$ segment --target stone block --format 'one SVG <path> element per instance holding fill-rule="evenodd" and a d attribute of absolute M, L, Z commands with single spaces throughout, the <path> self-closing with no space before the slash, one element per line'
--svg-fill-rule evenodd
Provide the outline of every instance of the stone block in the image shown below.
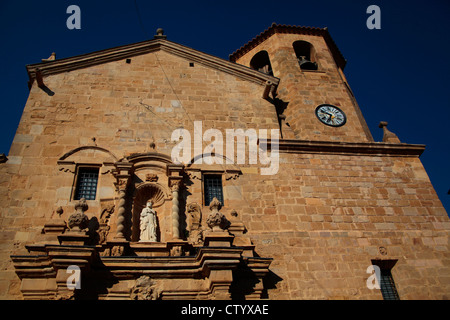
<path fill-rule="evenodd" d="M 341 151 L 357 145 L 379 148 L 386 144 L 374 143 L 334 57 L 320 31 L 310 30 L 305 34 L 287 32 L 277 33 L 248 50 L 237 62 L 249 67 L 252 57 L 262 49 L 268 52 L 275 76 L 281 80 L 277 90 L 277 101 L 288 104 L 283 113 L 291 131 L 289 146 L 280 151 L 279 172 L 272 176 L 261 176 L 259 165 L 237 167 L 243 174 L 230 175 L 228 169 L 237 170 L 235 166 L 200 166 L 194 170 L 223 174 L 224 213 L 237 212 L 230 234 L 204 233 L 205 247 L 210 249 L 217 245 L 230 250 L 245 246 L 244 254 L 256 259 L 273 258 L 267 281 L 268 299 L 381 299 L 381 294 L 365 288 L 366 268 L 381 255 L 379 247 L 384 246 L 387 253 L 380 258 L 398 259 L 393 275 L 402 299 L 424 297 L 439 299 L 449 295 L 450 268 L 448 233 L 450 226 L 447 213 L 438 199 L 418 156 L 362 154 L 363 147 L 349 154 Z M 151 244 L 137 243 L 114 245 L 109 240 L 114 237 L 121 219 L 117 209 L 102 226 L 110 226 L 106 248 L 98 242 L 91 246 L 106 256 L 125 254 L 109 261 L 124 261 L 119 281 L 107 288 L 98 298 L 127 298 L 135 283 L 132 274 L 151 273 L 160 268 L 168 268 L 167 275 L 158 275 L 168 292 L 162 298 L 174 298 L 176 291 L 185 290 L 187 298 L 211 298 L 204 292 L 217 289 L 220 297 L 230 298 L 227 285 L 235 279 L 232 270 L 211 270 L 209 283 L 205 274 L 184 278 L 179 275 L 200 267 L 195 261 L 187 267 L 179 263 L 189 260 L 199 247 L 195 246 L 184 256 L 174 255 L 170 261 L 178 266 L 175 271 L 167 267 L 171 264 L 154 265 L 169 257 L 167 240 L 172 237 L 174 203 L 166 174 L 172 148 L 171 135 L 175 128 L 184 128 L 193 133 L 192 119 L 203 121 L 203 131 L 213 128 L 223 131 L 233 128 L 279 129 L 279 121 L 273 101 L 261 98 L 265 84 L 239 78 L 222 60 L 218 69 L 195 62 L 195 67 L 189 67 L 189 60 L 172 52 L 159 50 L 157 59 L 154 51 L 132 57 L 132 64 L 119 60 L 66 72 L 46 75 L 45 80 L 56 95 L 49 96 L 33 86 L 6 163 L 0 164 L 0 298 L 22 299 L 27 294 L 56 290 L 51 279 L 26 279 L 20 284 L 10 257 L 13 252 L 26 251 L 25 244 L 35 244 L 41 240 L 53 245 L 58 244 L 49 238 L 62 232 L 62 221 L 53 226 L 50 221 L 65 220 L 74 212 L 72 197 L 77 165 L 101 165 L 97 199 L 88 201 L 89 209 L 86 215 L 101 221 L 105 198 L 117 207 L 119 200 L 113 163 L 140 152 L 144 161 L 133 160 L 127 161 L 136 177 L 130 182 L 126 200 L 123 226 L 127 237 L 139 228 L 138 217 L 134 214 L 135 188 L 146 182 L 145 173 L 156 173 L 164 202 L 156 209 L 162 242 Z M 175 174 L 184 180 L 179 202 L 181 206 L 179 225 L 182 231 L 190 218 L 185 206 L 192 201 L 200 205 L 204 224 L 209 208 L 202 205 L 205 193 L 201 171 L 191 177 L 180 170 Z M 332 128 L 321 124 L 315 115 L 315 107 L 327 100 L 345 110 L 349 121 L 344 127 Z M 300 70 L 292 45 L 296 40 L 306 40 L 314 46 L 320 71 Z M 68 255 L 76 253 L 74 244 L 82 246 L 87 238 L 62 238 L 64 243 L 71 246 Z M 66 159 L 74 162 L 69 166 L 58 166 L 58 159 L 76 148 L 83 148 Z M 136 262 L 142 267 L 126 274 L 125 270 Z M 137 255 L 128 260 L 125 247 Z M 62 283 L 67 276 L 62 269 L 58 279 Z M 64 211 L 60 218 L 55 211 L 60 205 Z M 158 162 L 150 154 L 156 154 L 163 160 Z M 300 143 L 307 147 L 302 150 L 296 149 Z M 307 150 L 316 143 L 315 152 Z M 162 65 L 170 81 L 161 71 Z"/>

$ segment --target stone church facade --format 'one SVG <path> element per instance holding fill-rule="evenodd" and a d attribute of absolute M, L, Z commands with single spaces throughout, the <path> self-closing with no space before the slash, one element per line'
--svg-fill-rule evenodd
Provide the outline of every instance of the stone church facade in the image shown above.
<path fill-rule="evenodd" d="M 345 60 L 326 29 L 274 24 L 230 55 L 227 61 L 169 41 L 160 29 L 152 40 L 62 59 L 50 58 L 28 66 L 30 93 L 9 154 L 0 159 L 0 299 L 448 299 L 450 295 L 449 219 L 419 158 L 425 149 L 424 145 L 404 143 L 381 122 L 384 139 L 375 143 L 344 74 Z M 192 146 L 192 162 L 175 161 L 171 155 L 178 142 L 172 138 L 175 130 L 184 129 L 194 137 L 196 122 L 204 132 L 213 128 L 225 134 L 230 129 L 252 132 L 279 132 L 279 140 L 258 136 L 258 146 L 279 154 L 278 168 L 271 174 L 261 174 L 265 164 L 231 159 L 216 149 L 210 157 L 223 160 L 210 163 L 202 155 L 209 142 L 204 136 L 200 146 Z M 152 220 L 142 218 L 149 200 Z M 244 141 L 248 158 L 251 140 L 249 136 Z M 379 281 L 370 280 L 374 271 Z M 370 287 L 378 282 L 380 289 Z"/>

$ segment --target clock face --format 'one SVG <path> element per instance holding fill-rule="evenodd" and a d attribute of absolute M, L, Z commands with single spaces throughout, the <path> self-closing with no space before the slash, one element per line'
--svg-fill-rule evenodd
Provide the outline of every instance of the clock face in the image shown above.
<path fill-rule="evenodd" d="M 335 106 L 326 104 L 322 104 L 317 107 L 315 112 L 318 119 L 323 123 L 330 126 L 337 127 L 343 126 L 346 122 L 346 116 L 345 114 L 342 110 Z"/>

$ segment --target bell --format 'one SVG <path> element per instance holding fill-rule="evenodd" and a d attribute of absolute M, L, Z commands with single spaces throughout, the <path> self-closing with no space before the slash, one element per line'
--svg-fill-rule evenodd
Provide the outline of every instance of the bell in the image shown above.
<path fill-rule="evenodd" d="M 300 57 L 298 60 L 299 64 L 301 69 L 306 70 L 317 70 L 318 68 L 317 64 L 316 62 L 312 62 L 309 60 L 304 56 L 300 56 Z"/>

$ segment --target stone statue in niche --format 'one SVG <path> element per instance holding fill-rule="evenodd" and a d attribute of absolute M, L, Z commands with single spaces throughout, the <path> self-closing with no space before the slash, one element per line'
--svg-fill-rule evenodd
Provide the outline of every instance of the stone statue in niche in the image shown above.
<path fill-rule="evenodd" d="M 151 200 L 147 202 L 146 207 L 143 208 L 140 215 L 140 242 L 157 242 L 156 231 L 157 224 L 156 219 L 156 211 L 152 207 L 153 203 Z"/>

